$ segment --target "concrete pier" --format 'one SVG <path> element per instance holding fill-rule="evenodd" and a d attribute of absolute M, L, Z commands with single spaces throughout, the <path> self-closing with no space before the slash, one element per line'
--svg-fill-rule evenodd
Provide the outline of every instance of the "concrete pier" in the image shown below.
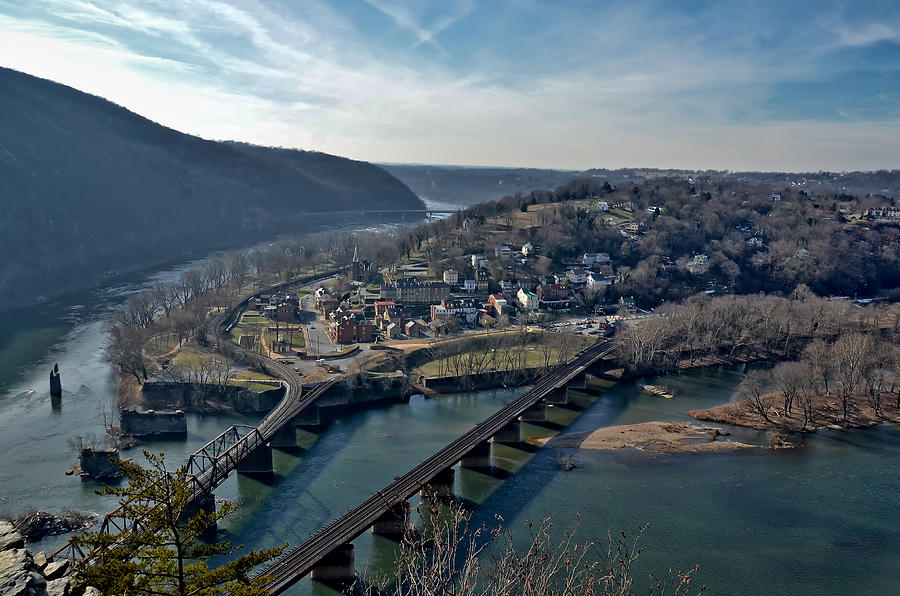
<path fill-rule="evenodd" d="M 253 477 L 266 478 L 271 477 L 274 473 L 272 454 L 272 449 L 270 445 L 266 444 L 259 447 L 249 454 L 247 458 L 237 466 L 237 472 Z"/>
<path fill-rule="evenodd" d="M 187 434 L 187 425 L 185 413 L 181 410 L 168 411 L 150 410 L 142 411 L 131 409 L 121 411 L 120 420 L 120 427 L 124 434 L 136 436 L 183 436 Z"/>
<path fill-rule="evenodd" d="M 50 396 L 58 398 L 62 396 L 61 379 L 58 364 L 55 364 L 53 368 L 50 373 Z"/>
<path fill-rule="evenodd" d="M 207 493 L 188 506 L 181 518 L 182 523 L 187 523 L 201 512 L 208 514 L 213 514 L 216 510 L 216 505 L 214 493 Z M 210 539 L 215 537 L 215 533 L 217 529 L 217 523 L 213 520 L 199 536 L 203 539 Z"/>
<path fill-rule="evenodd" d="M 454 498 L 455 471 L 452 467 L 443 470 L 430 480 L 422 490 L 423 495 L 427 497 L 433 497 L 439 499 L 450 499 Z"/>
<path fill-rule="evenodd" d="M 461 467 L 478 470 L 489 470 L 491 467 L 491 443 L 487 441 L 478 444 L 470 451 L 460 459 L 459 463 Z"/>
<path fill-rule="evenodd" d="M 320 428 L 322 424 L 319 409 L 316 404 L 312 404 L 300 412 L 294 419 L 292 424 L 296 427 L 308 430 L 316 430 Z"/>
<path fill-rule="evenodd" d="M 408 502 L 404 501 L 395 505 L 376 520 L 372 527 L 372 532 L 379 535 L 398 540 L 403 537 L 410 527 L 411 507 Z"/>
<path fill-rule="evenodd" d="M 541 422 L 546 421 L 546 412 L 547 406 L 543 403 L 538 403 L 524 411 L 520 419 L 524 422 Z"/>
<path fill-rule="evenodd" d="M 582 372 L 574 377 L 567 383 L 566 387 L 574 389 L 586 389 L 586 373 Z"/>
<path fill-rule="evenodd" d="M 311 575 L 312 579 L 340 589 L 350 585 L 356 580 L 356 574 L 354 560 L 354 546 L 350 544 L 343 544 L 320 560 L 312 570 Z"/>
<path fill-rule="evenodd" d="M 512 444 L 521 443 L 521 423 L 517 420 L 513 420 L 494 435 L 493 440 L 494 443 Z"/>
<path fill-rule="evenodd" d="M 270 446 L 277 449 L 289 451 L 294 451 L 298 449 L 296 427 L 289 423 L 276 433 L 270 440 Z"/>
<path fill-rule="evenodd" d="M 121 478 L 121 472 L 118 465 L 112 460 L 119 457 L 119 453 L 118 449 L 110 448 L 96 448 L 86 447 L 81 450 L 80 459 L 80 465 L 82 472 L 82 477 L 88 477 L 94 479 L 114 479 Z"/>
<path fill-rule="evenodd" d="M 559 387 L 554 389 L 546 395 L 545 399 L 546 403 L 556 405 L 564 405 L 568 404 L 568 386 L 564 387 Z"/>

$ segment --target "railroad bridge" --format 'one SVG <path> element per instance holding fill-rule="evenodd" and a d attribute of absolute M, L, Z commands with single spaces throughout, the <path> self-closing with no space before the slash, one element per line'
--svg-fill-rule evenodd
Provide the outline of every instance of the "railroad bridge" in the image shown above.
<path fill-rule="evenodd" d="M 309 573 L 315 579 L 333 583 L 351 582 L 355 576 L 352 541 L 371 528 L 373 532 L 396 537 L 403 534 L 409 525 L 410 507 L 406 501 L 420 491 L 425 490 L 436 497 L 453 497 L 455 465 L 479 469 L 489 467 L 492 445 L 521 443 L 521 422 L 544 421 L 548 405 L 562 405 L 567 404 L 569 389 L 585 389 L 586 371 L 612 351 L 612 342 L 605 340 L 596 343 L 582 352 L 570 362 L 557 367 L 538 380 L 532 388 L 460 437 L 350 511 L 335 519 L 309 537 L 306 542 L 291 549 L 280 558 L 263 569 L 258 575 L 269 577 L 267 588 L 273 594 L 280 594 Z"/>
<path fill-rule="evenodd" d="M 232 472 L 258 476 L 272 475 L 272 448 L 296 447 L 296 427 L 315 426 L 319 424 L 318 411 L 314 403 L 338 382 L 338 377 L 304 390 L 300 375 L 292 368 L 276 361 L 249 351 L 228 340 L 222 331 L 228 331 L 256 294 L 248 297 L 217 314 L 206 324 L 207 339 L 215 342 L 216 350 L 236 360 L 264 366 L 270 374 L 280 379 L 285 387 L 284 397 L 270 413 L 256 426 L 232 426 L 191 455 L 187 462 L 187 475 L 184 481 L 190 487 L 190 503 L 192 507 L 210 509 L 216 507 L 213 492 Z M 106 515 L 101 523 L 99 532 L 113 535 L 128 531 L 154 531 L 142 525 L 143 520 L 129 515 L 130 508 L 126 502 Z M 81 548 L 69 541 L 50 556 L 49 560 L 62 558 L 89 563 L 93 552 L 84 552 Z M 270 291 L 286 285 L 314 281 L 320 276 L 312 276 L 278 284 L 265 290 Z M 123 545 L 113 542 L 105 548 L 116 548 Z"/>

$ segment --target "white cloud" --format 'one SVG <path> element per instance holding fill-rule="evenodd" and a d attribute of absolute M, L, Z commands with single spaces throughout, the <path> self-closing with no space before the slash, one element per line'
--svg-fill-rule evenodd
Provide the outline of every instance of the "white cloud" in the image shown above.
<path fill-rule="evenodd" d="M 444 56 L 430 61 L 402 46 L 391 49 L 375 44 L 326 3 L 304 2 L 299 15 L 258 0 L 230 4 L 224 0 L 197 0 L 169 5 L 130 1 L 52 1 L 40 4 L 66 24 L 35 16 L 28 20 L 0 16 L 0 52 L 9 66 L 98 94 L 168 126 L 210 138 L 232 138 L 260 143 L 316 149 L 368 160 L 571 167 L 642 165 L 696 167 L 790 169 L 881 167 L 888 156 L 900 154 L 900 142 L 886 134 L 894 128 L 854 123 L 766 124 L 760 110 L 777 82 L 809 78 L 822 50 L 802 34 L 792 41 L 790 61 L 783 58 L 784 46 L 770 48 L 744 29 L 716 40 L 690 29 L 688 19 L 675 16 L 657 17 L 648 7 L 634 6 L 588 20 L 577 14 L 558 14 L 529 43 L 530 53 L 514 64 L 508 56 L 486 55 L 461 70 Z M 391 18 L 413 44 L 441 49 L 440 34 L 465 19 L 474 5 L 456 3 L 439 15 L 426 18 L 416 8 L 380 0 L 367 0 Z M 883 38 L 888 32 L 864 28 L 844 41 Z M 753 126 L 734 126 L 735 113 L 745 114 Z M 560 61 L 548 65 L 546 56 L 558 56 Z"/>

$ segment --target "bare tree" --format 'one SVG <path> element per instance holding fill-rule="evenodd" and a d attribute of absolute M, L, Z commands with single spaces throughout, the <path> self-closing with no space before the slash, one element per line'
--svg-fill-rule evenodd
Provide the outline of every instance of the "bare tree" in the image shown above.
<path fill-rule="evenodd" d="M 768 381 L 768 374 L 760 370 L 753 370 L 746 374 L 744 378 L 739 385 L 735 396 L 746 405 L 751 411 L 755 412 L 768 422 L 772 422 L 769 416 L 769 406 L 763 398 L 765 388 Z"/>
<path fill-rule="evenodd" d="M 148 377 L 146 366 L 142 351 L 143 345 L 146 338 L 144 330 L 137 326 L 114 323 L 109 330 L 110 343 L 107 348 L 107 358 L 118 367 L 121 374 L 134 376 L 138 383 L 143 383 Z"/>

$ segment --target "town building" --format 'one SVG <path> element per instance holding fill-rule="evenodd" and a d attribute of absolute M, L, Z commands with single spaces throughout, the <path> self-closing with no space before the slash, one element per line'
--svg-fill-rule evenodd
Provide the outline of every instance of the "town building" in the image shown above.
<path fill-rule="evenodd" d="M 535 250 L 533 246 L 530 242 L 527 242 L 521 246 L 521 252 L 522 256 L 527 257 L 533 255 Z"/>
<path fill-rule="evenodd" d="M 365 283 L 371 280 L 371 279 L 377 271 L 374 263 L 368 260 L 359 260 L 357 247 L 355 245 L 350 270 L 352 280 Z"/>
<path fill-rule="evenodd" d="M 392 300 L 409 304 L 424 304 L 437 302 L 450 296 L 450 285 L 444 281 L 420 282 L 414 278 L 400 278 L 393 284 L 382 285 L 380 297 L 384 300 Z"/>
<path fill-rule="evenodd" d="M 404 326 L 404 331 L 407 336 L 411 338 L 415 337 L 419 337 L 421 334 L 421 326 L 415 321 L 409 320 Z"/>
<path fill-rule="evenodd" d="M 456 270 L 450 269 L 443 272 L 443 281 L 451 286 L 459 286 L 459 274 Z"/>
<path fill-rule="evenodd" d="M 544 309 L 556 310 L 569 308 L 571 300 L 571 296 L 569 290 L 554 283 L 555 284 L 542 284 L 537 287 L 536 293 L 539 299 L 540 307 Z"/>
<path fill-rule="evenodd" d="M 885 206 L 883 207 L 875 207 L 867 209 L 864 213 L 864 217 L 872 219 L 900 219 L 900 208 L 891 206 Z"/>
<path fill-rule="evenodd" d="M 518 287 L 515 282 L 506 280 L 501 280 L 500 285 L 501 293 L 508 299 L 513 298 L 518 290 Z"/>
<path fill-rule="evenodd" d="M 498 293 L 496 294 L 491 294 L 488 299 L 488 302 L 490 306 L 490 311 L 491 315 L 498 319 L 504 312 L 504 310 L 509 308 L 507 299 L 502 294 Z"/>
<path fill-rule="evenodd" d="M 571 287 L 583 287 L 587 280 L 587 271 L 582 267 L 577 267 L 571 269 L 566 272 L 566 279 Z"/>
<path fill-rule="evenodd" d="M 507 245 L 498 245 L 495 249 L 495 256 L 503 261 L 508 260 L 512 257 L 513 252 L 511 248 Z"/>
<path fill-rule="evenodd" d="M 390 323 L 385 329 L 385 337 L 388 339 L 396 339 L 400 337 L 401 333 L 400 326 L 396 323 Z"/>
<path fill-rule="evenodd" d="M 471 266 L 476 269 L 483 268 L 488 266 L 488 259 L 485 255 L 479 254 L 472 254 L 471 257 Z"/>
<path fill-rule="evenodd" d="M 636 304 L 633 296 L 626 297 L 622 296 L 624 297 L 620 297 L 619 304 L 620 311 L 623 311 L 627 313 L 633 313 L 637 312 Z"/>
<path fill-rule="evenodd" d="M 516 296 L 519 303 L 525 311 L 536 311 L 539 307 L 539 299 L 536 294 L 524 288 L 520 288 Z"/>
<path fill-rule="evenodd" d="M 474 299 L 454 299 L 456 300 L 445 299 L 439 304 L 431 306 L 431 319 L 436 320 L 449 317 L 456 317 L 465 322 L 471 324 L 475 323 L 478 311 L 482 310 L 482 306 Z"/>
<path fill-rule="evenodd" d="M 708 255 L 704 254 L 699 254 L 694 256 L 685 264 L 684 268 L 693 275 L 701 275 L 706 273 L 709 269 Z"/>
<path fill-rule="evenodd" d="M 335 343 L 344 344 L 362 342 L 371 342 L 373 338 L 374 328 L 372 324 L 366 321 L 361 311 L 355 310 L 342 311 L 335 321 L 330 324 L 328 329 L 330 337 Z"/>
<path fill-rule="evenodd" d="M 608 201 L 602 201 L 598 202 L 598 210 L 602 212 L 606 212 L 610 210 L 610 205 Z"/>
<path fill-rule="evenodd" d="M 586 267 L 590 268 L 596 264 L 609 263 L 611 259 L 608 253 L 584 253 L 582 260 L 582 264 Z"/>
<path fill-rule="evenodd" d="M 466 279 L 462 285 L 462 289 L 468 293 L 474 293 L 476 290 L 476 280 L 472 279 Z"/>

